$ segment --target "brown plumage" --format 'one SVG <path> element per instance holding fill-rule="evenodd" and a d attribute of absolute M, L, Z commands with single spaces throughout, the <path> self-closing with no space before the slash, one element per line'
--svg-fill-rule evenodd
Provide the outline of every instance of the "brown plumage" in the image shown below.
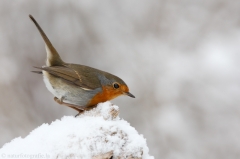
<path fill-rule="evenodd" d="M 127 95 L 131 97 L 135 98 L 129 91 L 128 87 L 124 81 L 120 78 L 116 76 L 111 74 L 91 67 L 78 64 L 71 64 L 63 62 L 63 61 L 56 50 L 53 46 L 50 41 L 37 22 L 30 14 L 29 17 L 33 21 L 40 33 L 46 45 L 47 57 L 46 66 L 40 67 L 35 67 L 43 71 L 32 71 L 35 73 L 43 74 L 45 84 L 49 91 L 55 96 L 54 100 L 60 104 L 62 104 L 72 108 L 80 112 L 91 109 L 91 108 L 95 107 L 98 103 L 107 101 L 117 97 L 121 95 Z"/>

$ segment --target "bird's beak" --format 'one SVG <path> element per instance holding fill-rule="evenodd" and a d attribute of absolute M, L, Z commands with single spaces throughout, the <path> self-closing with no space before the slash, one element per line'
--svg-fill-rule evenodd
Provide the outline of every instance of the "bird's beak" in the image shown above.
<path fill-rule="evenodd" d="M 133 98 L 135 98 L 135 96 L 129 92 L 125 92 L 124 94 L 129 96 Z"/>

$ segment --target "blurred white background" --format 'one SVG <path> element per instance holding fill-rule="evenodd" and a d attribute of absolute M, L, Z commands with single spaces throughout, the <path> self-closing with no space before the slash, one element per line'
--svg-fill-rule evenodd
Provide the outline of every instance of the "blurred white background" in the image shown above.
<path fill-rule="evenodd" d="M 209 158 L 213 159 L 240 158 L 240 152 L 240 56 L 240 1 L 234 0 L 230 1 L 222 0 L 185 0 L 181 1 L 173 0 L 150 0 L 146 1 L 140 0 L 103 1 L 93 0 L 79 1 L 67 0 L 37 1 L 23 0 L 15 1 L 1 0 L 0 5 L 0 124 L 1 131 L 0 146 L 18 136 L 24 137 L 32 130 L 43 123 L 49 123 L 66 115 L 76 115 L 75 111 L 53 102 L 53 96 L 46 88 L 40 75 L 31 73 L 33 66 L 41 66 L 45 64 L 46 53 L 43 41 L 34 25 L 27 15 L 32 14 L 42 27 L 62 57 L 63 61 L 91 66 L 114 74 L 122 78 L 128 84 L 131 92 L 137 97 L 134 99 L 122 96 L 112 102 L 120 107 L 120 115 L 146 137 L 150 152 L 155 158 L 174 159 L 198 159 Z"/>

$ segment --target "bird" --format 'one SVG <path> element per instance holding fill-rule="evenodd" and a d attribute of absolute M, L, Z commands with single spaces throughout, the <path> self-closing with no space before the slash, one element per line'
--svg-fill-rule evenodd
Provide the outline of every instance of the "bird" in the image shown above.
<path fill-rule="evenodd" d="M 58 104 L 70 107 L 78 112 L 77 116 L 85 111 L 90 110 L 97 106 L 97 104 L 111 100 L 122 95 L 126 95 L 135 98 L 135 96 L 129 92 L 129 89 L 126 83 L 120 78 L 110 73 L 91 67 L 79 64 L 65 63 L 61 58 L 59 54 L 50 41 L 38 23 L 31 14 L 29 17 L 35 25 L 43 39 L 45 43 L 46 52 L 47 52 L 46 66 L 38 67 L 34 67 L 40 71 L 31 71 L 35 73 L 42 74 L 44 82 L 48 90 L 54 95 L 54 99 Z"/>

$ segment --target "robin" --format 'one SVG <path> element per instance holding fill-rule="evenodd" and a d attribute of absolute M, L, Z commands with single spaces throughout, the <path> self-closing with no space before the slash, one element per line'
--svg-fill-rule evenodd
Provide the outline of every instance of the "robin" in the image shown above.
<path fill-rule="evenodd" d="M 98 103 L 107 101 L 115 98 L 121 95 L 127 95 L 135 99 L 135 96 L 130 93 L 128 87 L 124 81 L 120 78 L 114 75 L 107 72 L 96 69 L 85 65 L 65 63 L 61 58 L 56 50 L 46 35 L 32 15 L 29 15 L 30 18 L 36 26 L 42 37 L 45 43 L 47 55 L 46 66 L 38 67 L 34 67 L 42 71 L 33 71 L 34 73 L 38 73 L 43 75 L 44 82 L 48 90 L 55 96 L 54 99 L 59 104 L 67 106 L 74 109 L 79 112 L 76 116 L 86 110 L 89 110 L 95 107 Z"/>

